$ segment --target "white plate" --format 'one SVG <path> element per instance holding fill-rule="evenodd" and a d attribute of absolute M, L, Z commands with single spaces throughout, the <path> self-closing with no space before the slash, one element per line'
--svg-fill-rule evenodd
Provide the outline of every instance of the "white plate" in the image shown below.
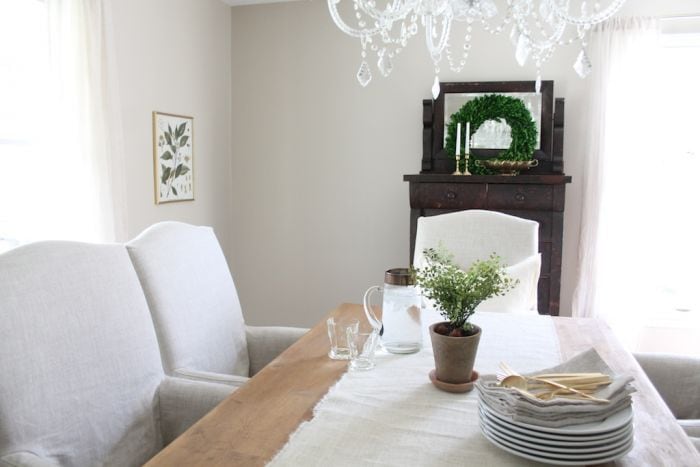
<path fill-rule="evenodd" d="M 500 448 L 517 456 L 528 459 L 553 465 L 583 465 L 603 463 L 613 461 L 627 454 L 633 448 L 633 439 L 626 445 L 614 452 L 606 453 L 607 455 L 599 457 L 582 457 L 575 459 L 565 459 L 557 455 L 552 456 L 543 453 L 535 454 L 528 453 L 515 447 L 509 446 L 507 442 L 499 439 L 486 430 L 482 425 L 482 433 L 491 443 Z"/>
<path fill-rule="evenodd" d="M 499 413 L 490 407 L 479 397 L 479 404 L 485 411 L 508 424 L 535 431 L 545 433 L 573 436 L 605 434 L 619 429 L 632 423 L 633 413 L 631 406 L 619 411 L 601 422 L 597 422 L 577 425 L 570 425 L 556 428 L 539 426 L 515 421 Z"/>
<path fill-rule="evenodd" d="M 631 445 L 633 441 L 633 435 L 624 443 L 615 447 L 612 447 L 607 451 L 595 453 L 554 453 L 540 450 L 519 445 L 506 438 L 501 436 L 497 433 L 481 423 L 482 432 L 491 436 L 502 444 L 506 445 L 511 448 L 520 452 L 543 457 L 570 461 L 583 459 L 591 461 L 606 457 L 617 454 L 619 451 L 623 451 Z"/>
<path fill-rule="evenodd" d="M 552 447 L 557 446 L 562 447 L 579 448 L 586 447 L 607 446 L 631 434 L 634 426 L 630 424 L 618 430 L 602 435 L 596 435 L 594 439 L 589 439 L 585 436 L 569 437 L 529 431 L 506 423 L 499 420 L 480 409 L 480 417 L 488 426 L 517 439 L 533 443 Z M 586 438 L 582 440 L 578 438 Z"/>
<path fill-rule="evenodd" d="M 582 436 L 569 436 L 538 432 L 531 430 L 522 428 L 501 420 L 491 415 L 480 406 L 479 412 L 484 420 L 489 422 L 488 424 L 501 428 L 507 431 L 511 436 L 532 442 L 546 444 L 553 446 L 595 446 L 612 442 L 623 437 L 631 432 L 634 426 L 631 423 L 617 430 L 600 435 Z"/>
<path fill-rule="evenodd" d="M 537 440 L 540 442 L 533 442 L 533 440 L 524 440 L 490 422 L 486 418 L 482 418 L 481 420 L 485 428 L 489 429 L 494 435 L 505 441 L 511 442 L 520 448 L 531 449 L 544 453 L 552 453 L 550 455 L 569 454 L 593 456 L 602 455 L 621 447 L 628 443 L 633 437 L 632 430 L 615 440 L 609 441 L 593 446 L 582 446 L 578 445 L 572 446 L 554 446 L 547 444 L 543 444 L 542 440 Z"/>

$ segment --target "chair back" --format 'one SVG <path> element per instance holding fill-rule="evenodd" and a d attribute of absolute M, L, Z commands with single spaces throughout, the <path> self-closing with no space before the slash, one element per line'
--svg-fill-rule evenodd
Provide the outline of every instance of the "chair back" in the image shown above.
<path fill-rule="evenodd" d="M 19 247 L 0 255 L 0 460 L 39 459 L 58 465 L 142 465 L 162 447 L 155 402 L 157 389 L 164 376 L 157 341 L 145 298 L 124 245 L 98 245 L 70 242 L 40 242 Z"/>
<path fill-rule="evenodd" d="M 155 224 L 127 244 L 127 248 L 145 293 L 156 329 L 166 373 L 172 375 L 179 369 L 185 369 L 244 376 L 249 376 L 249 364 L 244 321 L 236 289 L 223 253 L 212 228 L 169 221 Z"/>
<path fill-rule="evenodd" d="M 477 210 L 466 210 L 436 216 L 422 217 L 418 218 L 413 264 L 418 268 L 424 263 L 423 249 L 437 247 L 441 242 L 454 256 L 455 261 L 462 269 L 468 269 L 474 261 L 487 259 L 491 253 L 496 253 L 507 266 L 514 265 L 538 253 L 538 223 L 533 221 L 493 211 Z"/>
<path fill-rule="evenodd" d="M 485 260 L 494 252 L 507 267 L 505 272 L 518 281 L 516 287 L 503 296 L 494 297 L 479 304 L 478 311 L 534 312 L 537 308 L 537 288 L 541 265 L 541 259 L 538 253 L 538 223 L 533 221 L 493 211 L 479 210 L 466 210 L 451 213 L 427 217 L 418 218 L 413 265 L 422 268 L 425 264 L 423 252 L 425 248 L 435 248 L 442 245 L 451 253 L 456 264 L 462 269 L 467 270 L 477 260 Z"/>
<path fill-rule="evenodd" d="M 646 374 L 676 418 L 682 420 L 695 420 L 697 428 L 696 436 L 700 436 L 700 357 L 663 353 L 636 353 L 635 357 Z"/>

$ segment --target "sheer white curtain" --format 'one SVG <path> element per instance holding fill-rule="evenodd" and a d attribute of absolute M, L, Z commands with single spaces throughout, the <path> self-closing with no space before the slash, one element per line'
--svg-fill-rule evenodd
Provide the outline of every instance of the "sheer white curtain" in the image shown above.
<path fill-rule="evenodd" d="M 668 117 L 656 114 L 658 98 L 663 98 L 664 86 L 657 83 L 658 22 L 653 19 L 619 18 L 610 20 L 594 32 L 589 49 L 594 69 L 588 79 L 587 104 L 582 131 L 586 136 L 584 171 L 582 183 L 584 188 L 579 245 L 579 265 L 577 286 L 573 298 L 573 316 L 621 319 L 625 310 L 636 310 L 645 299 L 644 288 L 658 273 L 646 262 L 649 252 L 660 245 L 644 244 L 645 237 L 622 227 L 628 219 L 644 219 L 634 225 L 642 229 L 645 222 L 654 223 L 653 192 L 632 181 L 649 180 L 646 186 L 651 188 L 654 174 L 663 166 L 655 136 L 659 120 Z M 627 284 L 636 284 L 636 293 L 631 293 Z"/>
<path fill-rule="evenodd" d="M 126 230 L 124 180 L 121 121 L 117 105 L 109 31 L 105 0 L 45 0 L 43 20 L 46 31 L 47 56 L 31 57 L 45 74 L 36 83 L 36 93 L 25 105 L 31 106 L 31 130 L 21 145 L 0 147 L 5 171 L 0 189 L 3 201 L 0 218 L 6 231 L 4 235 L 27 241 L 43 239 L 64 239 L 94 241 L 112 241 L 124 239 Z M 12 21 L 12 15 L 20 10 L 22 0 L 4 0 L 7 10 L 6 21 Z M 27 53 L 42 53 L 35 48 Z"/>

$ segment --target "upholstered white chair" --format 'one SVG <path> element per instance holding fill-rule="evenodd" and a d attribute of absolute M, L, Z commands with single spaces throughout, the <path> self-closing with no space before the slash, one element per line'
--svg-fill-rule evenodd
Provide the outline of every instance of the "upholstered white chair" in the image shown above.
<path fill-rule="evenodd" d="M 695 446 L 700 452 L 700 358 L 695 357 L 658 353 L 637 353 L 635 357 L 665 402 Z"/>
<path fill-rule="evenodd" d="M 0 255 L 0 466 L 139 466 L 232 392 L 230 386 L 181 380 L 165 376 L 153 325 L 144 295 L 124 245 L 97 245 L 67 242 L 42 242 L 19 247 Z"/>
<path fill-rule="evenodd" d="M 235 386 L 241 385 L 305 333 L 306 329 L 283 327 L 254 327 L 245 325 L 236 289 L 223 253 L 211 227 L 195 226 L 178 222 L 161 222 L 150 227 L 126 245 L 146 295 L 156 329 L 166 372 L 170 375 L 188 379 L 216 381 Z"/>
<path fill-rule="evenodd" d="M 442 245 L 452 254 L 455 262 L 463 269 L 468 269 L 474 261 L 487 259 L 492 253 L 496 253 L 504 264 L 509 275 L 519 281 L 515 288 L 508 292 L 505 296 L 495 297 L 480 304 L 476 311 L 517 312 L 537 312 L 537 283 L 539 279 L 541 260 L 538 251 L 538 223 L 533 221 L 493 211 L 477 210 L 466 210 L 445 214 L 418 218 L 413 263 L 415 267 L 424 267 L 424 258 L 423 251 L 427 248 L 435 248 Z"/>

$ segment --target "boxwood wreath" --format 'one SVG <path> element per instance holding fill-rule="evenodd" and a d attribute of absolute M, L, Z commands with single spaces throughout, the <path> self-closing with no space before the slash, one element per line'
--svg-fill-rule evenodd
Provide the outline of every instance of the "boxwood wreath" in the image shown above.
<path fill-rule="evenodd" d="M 490 94 L 478 97 L 466 103 L 450 117 L 450 121 L 447 127 L 447 135 L 445 147 L 445 154 L 449 157 L 454 157 L 457 122 L 462 123 L 462 129 L 466 122 L 470 122 L 470 137 L 486 121 L 503 119 L 510 126 L 512 139 L 510 147 L 498 155 L 497 160 L 514 160 L 526 161 L 531 160 L 537 144 L 537 130 L 536 125 L 530 113 L 521 100 L 516 98 L 499 94 Z M 474 157 L 469 157 L 469 173 L 480 175 L 486 175 L 495 174 L 496 172 L 480 165 Z M 464 170 L 464 157 L 460 161 L 460 170 Z"/>

